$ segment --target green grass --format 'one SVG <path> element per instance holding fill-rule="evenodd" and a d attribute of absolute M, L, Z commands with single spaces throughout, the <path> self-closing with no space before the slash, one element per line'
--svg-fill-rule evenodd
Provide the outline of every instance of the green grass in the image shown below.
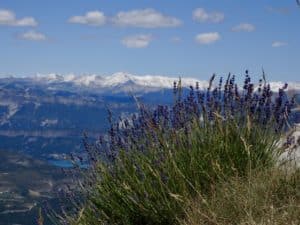
<path fill-rule="evenodd" d="M 199 198 L 192 201 L 190 206 L 187 210 L 185 218 L 180 224 L 185 225 L 199 225 L 203 224 L 214 225 L 266 225 L 296 225 L 300 224 L 300 170 L 291 171 L 287 172 L 285 169 L 274 169 L 268 170 L 258 171 L 250 177 L 246 179 L 242 179 L 238 177 L 231 178 L 227 181 L 222 182 L 216 186 L 214 192 L 209 196 L 205 196 L 205 200 L 207 204 L 203 204 L 203 199 Z"/>
<path fill-rule="evenodd" d="M 214 123 L 205 123 L 205 126 L 197 121 L 192 122 L 189 133 L 183 130 L 171 131 L 165 131 L 160 128 L 154 128 L 160 140 L 152 142 L 150 132 L 147 137 L 148 143 L 157 143 L 147 147 L 147 151 L 142 152 L 138 149 L 131 149 L 130 153 L 122 150 L 114 163 L 98 162 L 92 173 L 97 176 L 92 180 L 93 184 L 88 194 L 87 200 L 82 208 L 79 217 L 71 222 L 75 224 L 111 224 L 126 225 L 181 224 L 183 219 L 191 217 L 187 211 L 194 199 L 201 199 L 201 206 L 210 210 L 214 216 L 215 205 L 211 205 L 210 198 L 218 192 L 222 195 L 223 191 L 219 186 L 225 185 L 229 182 L 241 182 L 242 188 L 245 180 L 253 186 L 251 179 L 257 171 L 267 171 L 275 166 L 275 160 L 282 150 L 277 145 L 279 137 L 274 131 L 252 124 L 249 117 L 244 126 L 238 126 L 235 120 L 225 122 L 220 118 Z M 245 192 L 239 192 L 240 196 L 244 196 Z M 240 202 L 236 200 L 233 204 Z M 224 200 L 228 201 L 224 195 Z M 246 214 L 251 212 L 243 212 Z"/>

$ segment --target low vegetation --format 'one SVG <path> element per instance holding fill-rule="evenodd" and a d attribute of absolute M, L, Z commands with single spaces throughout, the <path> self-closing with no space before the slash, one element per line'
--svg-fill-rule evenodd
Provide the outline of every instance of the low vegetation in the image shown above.
<path fill-rule="evenodd" d="M 300 171 L 278 164 L 278 157 L 288 148 L 294 148 L 294 139 L 289 136 L 283 145 L 281 139 L 289 127 L 289 118 L 294 101 L 285 94 L 286 85 L 275 94 L 264 80 L 260 80 L 256 90 L 247 72 L 243 88 L 239 90 L 234 76 L 229 75 L 225 81 L 221 79 L 215 86 L 213 76 L 206 91 L 199 90 L 198 84 L 187 93 L 181 86 L 181 82 L 174 83 L 174 103 L 173 107 L 159 106 L 150 110 L 139 103 L 139 113 L 129 118 L 121 118 L 115 122 L 110 114 L 109 119 L 112 124 L 108 136 L 102 138 L 95 144 L 85 142 L 91 167 L 84 172 L 84 180 L 79 182 L 84 201 L 73 201 L 76 214 L 65 213 L 63 222 L 81 225 L 107 224 L 124 225 L 154 225 L 182 224 L 186 225 L 207 224 L 287 224 L 300 224 L 300 204 Z"/>
<path fill-rule="evenodd" d="M 300 171 L 298 170 L 288 172 L 284 170 L 274 168 L 270 170 L 263 170 L 256 173 L 246 179 L 242 179 L 238 177 L 233 177 L 215 186 L 215 189 L 212 194 L 204 199 L 207 204 L 203 204 L 203 199 L 199 198 L 192 201 L 190 206 L 187 210 L 185 218 L 180 224 L 185 225 L 215 224 L 228 225 L 234 224 L 247 225 L 287 225 L 285 224 L 295 225 L 300 224 Z"/>

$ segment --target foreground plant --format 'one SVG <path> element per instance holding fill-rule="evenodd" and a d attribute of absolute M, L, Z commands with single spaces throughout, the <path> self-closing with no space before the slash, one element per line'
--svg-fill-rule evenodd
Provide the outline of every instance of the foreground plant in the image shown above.
<path fill-rule="evenodd" d="M 216 225 L 214 224 L 229 225 L 235 224 L 244 225 L 296 225 L 300 224 L 300 170 L 288 171 L 282 168 L 275 168 L 268 170 L 257 171 L 245 180 L 238 177 L 232 177 L 216 186 L 213 194 L 205 198 L 207 204 L 203 204 L 203 199 L 195 198 L 187 209 L 186 215 L 181 224 L 184 225 L 198 225 L 207 224 Z"/>
<path fill-rule="evenodd" d="M 205 197 L 213 195 L 219 184 L 230 178 L 246 179 L 259 170 L 264 170 L 272 168 L 283 149 L 278 145 L 281 136 L 286 127 L 293 103 L 287 97 L 285 93 L 286 85 L 274 96 L 269 85 L 261 79 L 256 91 L 247 71 L 243 89 L 239 90 L 234 76 L 229 75 L 223 84 L 222 77 L 216 87 L 213 83 L 215 76 L 211 77 L 207 91 L 200 91 L 197 83 L 195 88 L 191 87 L 189 94 L 185 96 L 180 81 L 174 84 L 175 103 L 172 107 L 160 106 L 153 110 L 140 105 L 139 114 L 114 122 L 110 119 L 112 124 L 108 137 L 99 139 L 98 144 L 90 144 L 86 142 L 86 149 L 88 153 L 91 166 L 82 185 L 86 201 L 82 204 L 78 217 L 71 221 L 75 224 L 109 224 L 128 225 L 179 224 L 185 216 L 188 208 L 194 199 L 200 199 L 202 204 L 211 207 Z"/>

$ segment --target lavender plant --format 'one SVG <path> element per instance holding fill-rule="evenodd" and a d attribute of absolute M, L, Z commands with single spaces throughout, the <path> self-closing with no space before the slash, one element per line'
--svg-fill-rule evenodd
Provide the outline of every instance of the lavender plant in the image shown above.
<path fill-rule="evenodd" d="M 276 93 L 272 92 L 269 84 L 263 79 L 259 81 L 258 88 L 252 83 L 247 70 L 242 89 L 239 89 L 234 76 L 229 74 L 225 82 L 221 77 L 218 83 L 214 84 L 215 75 L 209 80 L 209 85 L 205 91 L 199 89 L 199 84 L 190 87 L 189 95 L 184 96 L 181 81 L 175 82 L 173 88 L 175 99 L 172 107 L 160 105 L 154 109 L 150 109 L 139 103 L 139 113 L 133 115 L 129 118 L 120 118 L 114 123 L 110 114 L 109 119 L 112 124 L 107 136 L 99 138 L 96 144 L 85 142 L 91 166 L 88 173 L 85 173 L 85 179 L 83 184 L 86 200 L 81 206 L 79 216 L 71 222 L 75 224 L 116 224 L 121 225 L 138 224 L 142 225 L 153 224 L 176 224 L 184 217 L 186 208 L 192 199 L 212 194 L 214 185 L 233 176 L 237 177 L 246 178 L 255 170 L 261 170 L 272 167 L 283 150 L 278 145 L 280 137 L 287 127 L 294 101 L 289 99 L 285 93 L 287 84 Z"/>

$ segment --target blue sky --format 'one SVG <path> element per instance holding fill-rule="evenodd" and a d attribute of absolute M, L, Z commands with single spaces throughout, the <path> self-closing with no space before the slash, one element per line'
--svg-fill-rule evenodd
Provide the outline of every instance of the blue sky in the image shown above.
<path fill-rule="evenodd" d="M 49 1 L 31 0 L 0 0 L 0 75 L 30 75 L 38 73 L 74 73 L 79 74 L 86 73 L 109 74 L 120 71 L 128 72 L 136 74 L 154 74 L 178 76 L 188 76 L 206 80 L 213 72 L 223 76 L 229 72 L 243 74 L 244 69 L 249 69 L 251 73 L 258 77 L 263 66 L 270 80 L 295 81 L 300 81 L 300 9 L 297 5 L 295 0 L 190 0 L 124 0 L 120 1 L 114 0 L 53 0 Z"/>

